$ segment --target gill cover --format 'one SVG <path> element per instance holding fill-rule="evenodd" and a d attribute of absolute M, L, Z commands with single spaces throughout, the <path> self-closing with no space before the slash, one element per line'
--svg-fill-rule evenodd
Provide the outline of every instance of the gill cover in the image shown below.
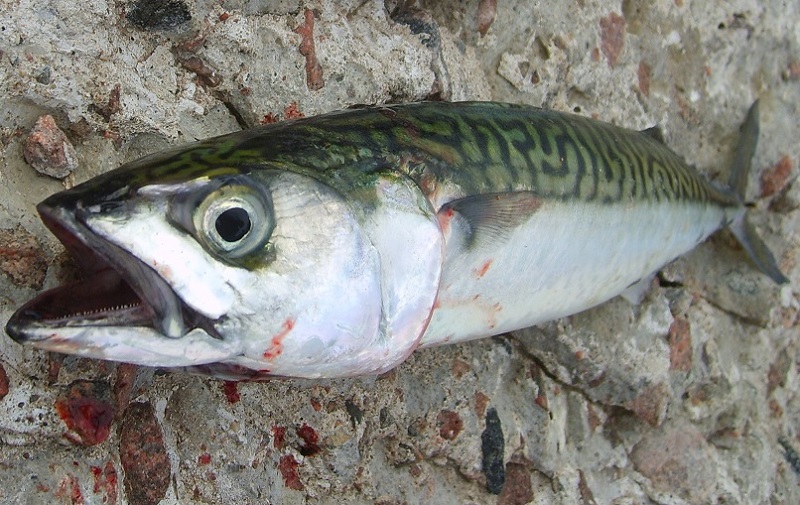
<path fill-rule="evenodd" d="M 343 194 L 312 178 L 282 171 L 268 179 L 275 212 L 275 229 L 270 240 L 271 258 L 268 265 L 250 271 L 250 284 L 257 287 L 250 292 L 240 291 L 241 299 L 217 327 L 221 335 L 251 335 L 244 344 L 244 352 L 233 364 L 275 375 L 299 377 L 338 377 L 380 373 L 392 368 L 405 359 L 417 346 L 427 326 L 436 299 L 443 258 L 443 240 L 434 211 L 415 184 L 404 176 L 386 175 L 378 177 L 365 188 Z"/>

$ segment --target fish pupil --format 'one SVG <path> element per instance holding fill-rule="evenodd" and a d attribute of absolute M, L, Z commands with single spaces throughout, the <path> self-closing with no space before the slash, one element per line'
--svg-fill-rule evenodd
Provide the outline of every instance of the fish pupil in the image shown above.
<path fill-rule="evenodd" d="M 229 209 L 223 212 L 216 218 L 215 227 L 217 232 L 224 241 L 232 243 L 240 240 L 251 230 L 251 223 L 249 215 L 245 209 L 236 207 Z"/>

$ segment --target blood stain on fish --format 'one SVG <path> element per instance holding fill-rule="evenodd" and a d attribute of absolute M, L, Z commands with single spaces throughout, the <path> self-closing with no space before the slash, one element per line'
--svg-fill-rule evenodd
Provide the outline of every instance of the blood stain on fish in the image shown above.
<path fill-rule="evenodd" d="M 490 259 L 489 259 L 479 268 L 475 270 L 475 274 L 478 279 L 482 278 L 488 271 L 491 266 L 494 260 Z"/>
<path fill-rule="evenodd" d="M 275 359 L 281 355 L 283 351 L 283 347 L 282 340 L 293 330 L 295 323 L 295 319 L 289 318 L 282 324 L 282 329 L 279 333 L 272 337 L 270 347 L 264 352 L 263 357 L 268 360 L 272 360 Z"/>

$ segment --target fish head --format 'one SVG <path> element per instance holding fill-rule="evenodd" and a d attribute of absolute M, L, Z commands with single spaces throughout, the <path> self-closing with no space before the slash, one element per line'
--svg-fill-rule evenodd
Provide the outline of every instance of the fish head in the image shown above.
<path fill-rule="evenodd" d="M 184 368 L 197 372 L 229 377 L 232 370 L 242 377 L 339 377 L 381 373 L 395 366 L 413 351 L 426 327 L 435 301 L 443 257 L 443 242 L 433 210 L 413 183 L 397 176 L 376 175 L 356 189 L 337 190 L 321 178 L 267 164 L 255 168 L 217 164 L 200 169 L 172 168 L 162 156 L 135 162 L 44 200 L 37 208 L 44 222 L 77 260 L 85 274 L 83 279 L 45 292 L 16 311 L 5 329 L 13 339 L 51 351 L 166 368 Z"/>

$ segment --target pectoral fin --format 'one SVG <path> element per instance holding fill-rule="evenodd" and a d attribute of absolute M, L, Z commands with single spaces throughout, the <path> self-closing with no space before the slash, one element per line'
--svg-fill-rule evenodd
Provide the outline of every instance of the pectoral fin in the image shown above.
<path fill-rule="evenodd" d="M 442 206 L 438 212 L 440 219 L 449 219 L 453 213 L 457 214 L 463 219 L 467 226 L 465 241 L 468 248 L 477 245 L 483 246 L 506 239 L 512 230 L 528 220 L 531 216 L 542 204 L 542 200 L 535 193 L 527 191 L 519 192 L 493 193 L 470 196 L 449 202 Z"/>

